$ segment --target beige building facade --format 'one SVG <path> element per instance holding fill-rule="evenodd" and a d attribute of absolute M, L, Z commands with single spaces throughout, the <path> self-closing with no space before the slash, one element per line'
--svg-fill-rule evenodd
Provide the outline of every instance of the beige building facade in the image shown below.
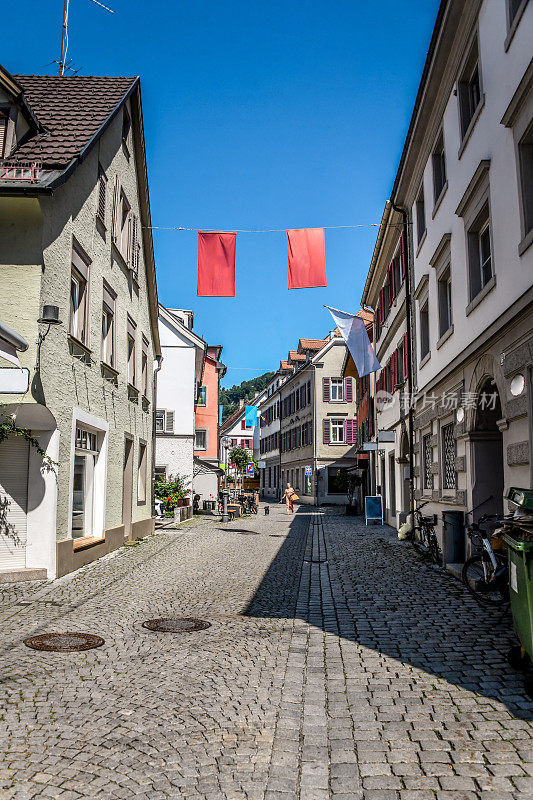
<path fill-rule="evenodd" d="M 46 467 L 34 449 L 12 438 L 0 446 L 0 489 L 14 518 L 14 535 L 5 527 L 0 541 L 0 571 L 40 569 L 50 578 L 66 573 L 118 547 L 126 539 L 141 537 L 152 530 L 153 366 L 160 352 L 157 324 L 157 304 L 139 79 L 17 77 L 18 95 L 10 87 L 11 76 L 3 72 L 0 102 L 18 122 L 15 127 L 28 135 L 23 139 L 14 134 L 4 154 L 0 184 L 0 223 L 2 246 L 0 258 L 0 319 L 27 339 L 30 346 L 19 358 L 29 373 L 28 392 L 1 398 L 18 424 L 31 430 L 55 465 Z M 8 476 L 8 463 L 16 463 L 20 474 L 15 484 Z M 57 308 L 60 324 L 47 325 L 51 312 L 47 305 Z M 69 135 L 65 135 L 61 114 L 70 115 Z M 22 167 L 35 164 L 32 178 Z M 25 98 L 35 117 L 27 115 Z M 84 111 L 88 96 L 93 104 Z"/>

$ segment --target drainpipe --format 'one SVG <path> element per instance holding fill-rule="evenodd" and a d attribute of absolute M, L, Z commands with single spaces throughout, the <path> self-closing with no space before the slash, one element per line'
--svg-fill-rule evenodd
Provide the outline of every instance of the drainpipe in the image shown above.
<path fill-rule="evenodd" d="M 155 495 L 154 491 L 155 479 L 156 437 L 156 412 L 157 390 L 157 375 L 161 368 L 163 361 L 163 356 L 161 355 L 156 356 L 157 366 L 153 374 L 152 425 L 152 489 L 151 494 L 152 516 L 155 517 Z"/>
<path fill-rule="evenodd" d="M 391 203 L 394 210 L 402 215 L 403 223 L 403 233 L 405 241 L 405 277 L 406 293 L 405 297 L 406 309 L 407 349 L 408 383 L 409 400 L 408 409 L 409 455 L 409 481 L 410 509 L 411 521 L 414 526 L 414 416 L 412 404 L 413 389 L 412 336 L 412 315 L 411 276 L 411 269 L 409 255 L 409 238 L 408 233 L 409 227 L 407 211 L 401 206 L 396 205 L 391 197 Z"/>

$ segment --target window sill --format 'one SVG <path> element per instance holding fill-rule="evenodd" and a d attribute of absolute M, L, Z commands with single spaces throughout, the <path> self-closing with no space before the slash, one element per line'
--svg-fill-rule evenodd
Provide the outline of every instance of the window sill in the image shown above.
<path fill-rule="evenodd" d="M 485 96 L 486 95 L 482 94 L 480 101 L 471 119 L 463 137 L 458 151 L 458 159 L 460 160 L 475 126 L 483 108 L 485 103 Z"/>
<path fill-rule="evenodd" d="M 419 365 L 419 369 L 420 369 L 427 364 L 431 357 L 431 351 L 429 351 L 421 360 Z"/>
<path fill-rule="evenodd" d="M 496 277 L 494 274 L 487 283 L 470 302 L 467 306 L 465 312 L 467 317 L 496 285 Z"/>
<path fill-rule="evenodd" d="M 118 386 L 118 378 L 119 372 L 107 363 L 108 362 L 101 361 L 101 371 L 103 378 Z"/>
<path fill-rule="evenodd" d="M 415 257 L 419 257 L 418 256 L 427 238 L 427 226 L 418 242 L 415 253 Z"/>
<path fill-rule="evenodd" d="M 150 407 L 151 404 L 149 399 L 143 393 L 142 400 L 142 405 L 143 411 L 148 411 Z"/>
<path fill-rule="evenodd" d="M 442 335 L 437 342 L 436 347 L 437 350 L 442 346 L 453 333 L 454 332 L 454 328 L 453 324 L 448 327 L 448 328 Z"/>
<path fill-rule="evenodd" d="M 137 502 L 137 506 L 145 506 L 147 502 L 145 498 L 144 500 L 138 500 Z"/>
<path fill-rule="evenodd" d="M 74 552 L 83 550 L 98 544 L 105 543 L 105 535 L 102 537 L 85 537 L 77 539 L 73 539 L 73 550 Z"/>
<path fill-rule="evenodd" d="M 518 246 L 518 251 L 520 258 L 533 243 L 533 227 L 524 237 L 521 241 Z"/>
<path fill-rule="evenodd" d="M 432 213 L 432 219 L 434 219 L 440 206 L 445 195 L 447 191 L 448 185 L 447 179 L 439 195 L 435 201 L 434 207 Z"/>
<path fill-rule="evenodd" d="M 68 338 L 69 343 L 76 349 L 81 351 L 83 355 L 90 356 L 92 355 L 92 351 L 89 347 L 76 337 L 73 334 L 69 333 Z"/>
<path fill-rule="evenodd" d="M 517 29 L 524 11 L 527 5 L 528 0 L 523 0 L 520 6 L 515 14 L 515 16 L 509 28 L 504 44 L 504 48 L 505 52 L 507 52 Z"/>
<path fill-rule="evenodd" d="M 127 387 L 128 393 L 128 399 L 133 402 L 138 402 L 139 396 L 139 391 L 136 387 L 129 383 L 128 383 Z"/>

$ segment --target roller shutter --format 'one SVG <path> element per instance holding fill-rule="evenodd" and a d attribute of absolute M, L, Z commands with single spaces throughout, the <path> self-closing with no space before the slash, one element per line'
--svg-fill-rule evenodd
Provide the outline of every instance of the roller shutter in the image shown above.
<path fill-rule="evenodd" d="M 23 439 L 19 437 L 11 437 L 0 445 L 0 569 L 20 569 L 26 566 L 27 511 L 29 444 Z"/>

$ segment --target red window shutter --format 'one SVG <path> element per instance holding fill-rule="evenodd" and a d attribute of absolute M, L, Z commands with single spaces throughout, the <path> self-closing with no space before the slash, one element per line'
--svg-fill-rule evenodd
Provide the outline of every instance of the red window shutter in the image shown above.
<path fill-rule="evenodd" d="M 328 419 L 324 419 L 323 422 L 323 443 L 325 444 L 329 444 L 331 440 L 330 420 Z"/>
<path fill-rule="evenodd" d="M 351 444 L 352 442 L 352 422 L 350 419 L 346 419 L 348 420 L 345 420 L 345 440 L 347 444 Z"/>
<path fill-rule="evenodd" d="M 401 238 L 401 272 L 402 280 L 404 280 L 406 275 L 406 242 L 405 231 L 403 231 Z"/>
<path fill-rule="evenodd" d="M 323 401 L 325 402 L 329 402 L 330 400 L 330 378 L 328 377 L 324 377 L 323 380 Z"/>
<path fill-rule="evenodd" d="M 394 298 L 393 290 L 393 286 L 392 273 L 391 264 L 388 268 L 387 283 L 388 295 L 389 307 L 391 306 Z"/>
<path fill-rule="evenodd" d="M 243 420 L 245 419 L 241 420 L 241 429 L 244 430 L 245 428 L 245 420 Z"/>
<path fill-rule="evenodd" d="M 353 383 L 351 377 L 345 377 L 345 398 L 346 402 L 353 402 Z"/>

